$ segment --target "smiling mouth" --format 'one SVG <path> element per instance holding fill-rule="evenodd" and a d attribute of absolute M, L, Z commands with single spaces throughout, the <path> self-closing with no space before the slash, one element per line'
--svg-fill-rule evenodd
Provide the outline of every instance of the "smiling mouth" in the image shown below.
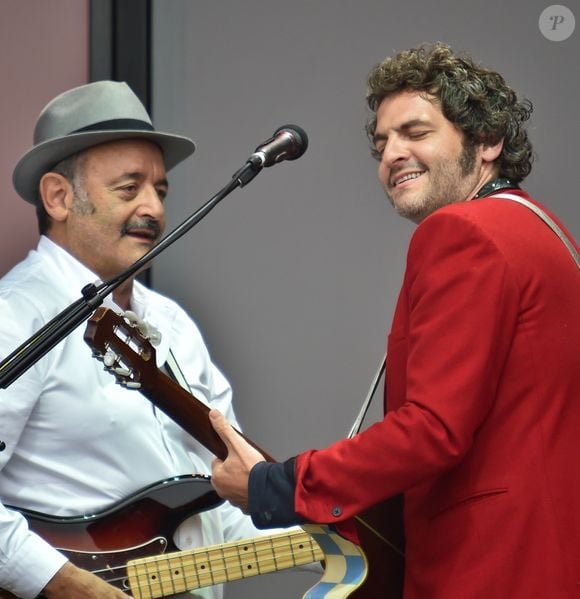
<path fill-rule="evenodd" d="M 416 179 L 422 176 L 426 171 L 416 171 L 414 172 L 408 173 L 402 176 L 398 177 L 394 177 L 392 181 L 392 187 L 395 188 L 400 185 L 410 180 Z"/>

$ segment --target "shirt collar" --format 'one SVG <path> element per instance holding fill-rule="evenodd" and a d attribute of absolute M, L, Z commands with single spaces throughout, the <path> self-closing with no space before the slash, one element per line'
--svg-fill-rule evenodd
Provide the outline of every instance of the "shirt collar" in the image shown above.
<path fill-rule="evenodd" d="M 64 248 L 42 234 L 37 247 L 37 252 L 49 266 L 56 283 L 66 294 L 70 298 L 71 302 L 77 299 L 81 296 L 81 290 L 88 284 L 92 283 L 98 286 L 103 282 L 97 275 L 85 266 Z M 113 308 L 117 311 L 121 311 L 109 295 L 103 300 L 103 305 Z"/>
<path fill-rule="evenodd" d="M 494 193 L 499 190 L 504 189 L 518 189 L 519 187 L 517 184 L 508 178 L 497 178 L 488 182 L 482 186 L 473 199 L 476 199 L 488 196 Z"/>

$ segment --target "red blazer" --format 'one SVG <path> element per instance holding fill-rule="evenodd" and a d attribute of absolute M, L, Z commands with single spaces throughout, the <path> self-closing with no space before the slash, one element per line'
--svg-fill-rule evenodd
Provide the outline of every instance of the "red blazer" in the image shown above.
<path fill-rule="evenodd" d="M 389 410 L 384 419 L 351 440 L 341 441 L 324 450 L 307 452 L 297 457 L 295 507 L 299 514 L 314 522 L 340 522 L 395 494 L 404 492 L 406 545 L 405 599 L 559 599 L 580 597 L 580 272 L 559 238 L 530 210 L 509 200 L 490 197 L 443 207 L 424 220 L 417 228 L 410 243 L 407 266 L 388 341 L 387 384 Z"/>

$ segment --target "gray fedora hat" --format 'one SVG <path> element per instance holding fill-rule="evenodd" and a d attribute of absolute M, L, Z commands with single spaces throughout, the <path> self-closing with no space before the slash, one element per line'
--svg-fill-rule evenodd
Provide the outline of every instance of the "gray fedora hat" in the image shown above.
<path fill-rule="evenodd" d="M 18 194 L 28 202 L 37 203 L 40 178 L 60 161 L 76 153 L 102 143 L 118 140 L 135 138 L 149 140 L 157 144 L 163 152 L 166 169 L 169 170 L 194 152 L 195 145 L 191 138 L 155 131 L 150 118 L 142 103 L 125 82 L 100 81 L 78 87 L 64 92 L 47 104 L 40 114 L 34 130 L 34 146 L 20 158 L 13 172 L 13 183 Z"/>

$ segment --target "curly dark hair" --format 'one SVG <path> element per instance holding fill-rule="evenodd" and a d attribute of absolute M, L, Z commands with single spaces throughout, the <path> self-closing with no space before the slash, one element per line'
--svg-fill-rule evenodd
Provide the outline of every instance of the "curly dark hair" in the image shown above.
<path fill-rule="evenodd" d="M 376 128 L 376 112 L 382 100 L 387 96 L 403 91 L 415 90 L 426 94 L 427 99 L 434 99 L 440 105 L 443 115 L 463 132 L 469 145 L 485 144 L 493 145 L 504 139 L 503 149 L 496 161 L 499 168 L 499 176 L 508 178 L 515 182 L 523 180 L 531 171 L 533 155 L 531 143 L 523 124 L 530 116 L 533 110 L 531 102 L 527 99 L 519 100 L 500 74 L 475 63 L 471 57 L 455 55 L 448 45 L 440 43 L 422 45 L 387 58 L 373 68 L 368 77 L 367 104 L 374 114 L 367 123 L 366 130 L 371 142 Z"/>

